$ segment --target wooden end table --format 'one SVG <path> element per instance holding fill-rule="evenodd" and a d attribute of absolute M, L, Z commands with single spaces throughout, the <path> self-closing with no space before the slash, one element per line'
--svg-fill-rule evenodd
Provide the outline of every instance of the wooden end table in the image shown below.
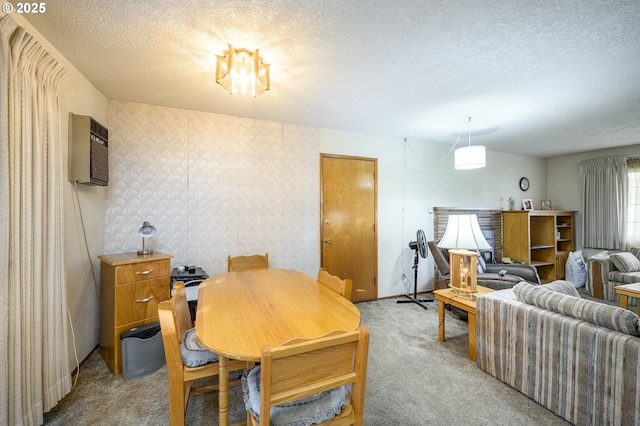
<path fill-rule="evenodd" d="M 639 298 L 640 300 L 640 283 L 633 283 L 614 287 L 615 292 L 619 295 L 619 307 L 626 309 L 628 308 L 628 296 Z M 640 316 L 640 302 L 638 305 L 638 313 Z"/>
<path fill-rule="evenodd" d="M 455 293 L 449 288 L 445 289 L 435 290 L 434 294 L 438 302 L 439 341 L 445 342 L 445 303 L 449 304 L 463 310 L 468 313 L 469 339 L 469 357 L 471 361 L 476 361 L 476 301 L 477 297 L 494 291 L 494 290 L 481 286 L 477 286 L 477 291 L 472 298 L 467 296 L 462 296 Z"/>

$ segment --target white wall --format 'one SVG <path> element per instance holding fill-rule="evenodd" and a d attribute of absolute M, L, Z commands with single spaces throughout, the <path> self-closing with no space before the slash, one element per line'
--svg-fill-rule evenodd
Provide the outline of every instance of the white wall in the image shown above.
<path fill-rule="evenodd" d="M 594 151 L 577 154 L 551 158 L 547 160 L 548 183 L 547 194 L 552 203 L 554 209 L 569 210 L 577 210 L 575 228 L 576 236 L 576 250 L 583 250 L 583 256 L 587 258 L 600 251 L 596 249 L 582 249 L 582 223 L 583 219 L 582 204 L 582 193 L 579 166 L 580 162 L 588 159 L 617 156 L 636 155 L 640 155 L 640 145 L 634 145 L 625 147 Z"/>
<path fill-rule="evenodd" d="M 546 160 L 538 158 L 492 152 L 487 152 L 487 167 L 474 170 L 455 170 L 453 166 L 453 154 L 443 158 L 451 146 L 415 141 L 405 142 L 401 139 L 323 129 L 320 130 L 320 152 L 324 153 L 378 158 L 378 271 L 379 281 L 378 296 L 384 297 L 402 294 L 405 290 L 400 278 L 404 271 L 413 286 L 413 251 L 408 248 L 409 241 L 414 241 L 417 229 L 424 229 L 427 239 L 433 239 L 433 216 L 430 212 L 431 207 L 487 207 L 506 208 L 506 200 L 513 196 L 517 209 L 521 208 L 523 198 L 531 198 L 537 208 L 541 199 L 547 199 Z M 430 257 L 419 262 L 418 291 L 433 288 L 433 263 Z M 520 191 L 518 183 L 522 176 L 527 176 L 532 184 L 527 192 Z"/>
<path fill-rule="evenodd" d="M 141 238 L 136 234 L 143 221 L 148 221 L 157 228 L 157 234 L 149 240 L 150 248 L 173 255 L 172 265 L 200 265 L 210 276 L 227 272 L 227 256 L 269 253 L 269 266 L 299 270 L 315 277 L 319 266 L 319 187 L 318 130 L 314 128 L 261 120 L 120 101 L 108 101 L 107 124 L 112 133 L 110 151 L 110 184 L 107 198 L 105 251 L 110 254 L 141 250 Z"/>
<path fill-rule="evenodd" d="M 99 263 L 96 256 L 102 253 L 104 245 L 105 209 L 105 188 L 79 185 L 77 192 L 73 184 L 67 182 L 68 172 L 68 133 L 69 113 L 89 115 L 101 123 L 105 124 L 106 98 L 41 35 L 20 15 L 12 14 L 12 18 L 32 35 L 60 62 L 67 72 L 59 87 L 59 99 L 61 130 L 61 136 L 63 143 L 64 197 L 65 235 L 65 249 L 67 284 L 67 299 L 78 358 L 81 362 L 99 342 Z M 71 339 L 69 348 L 70 358 L 69 372 L 76 367 L 73 343 Z M 80 215 L 80 206 L 82 210 L 82 215 L 87 232 L 86 236 L 89 248 L 87 253 Z M 95 282 L 91 275 L 91 261 L 96 273 Z"/>

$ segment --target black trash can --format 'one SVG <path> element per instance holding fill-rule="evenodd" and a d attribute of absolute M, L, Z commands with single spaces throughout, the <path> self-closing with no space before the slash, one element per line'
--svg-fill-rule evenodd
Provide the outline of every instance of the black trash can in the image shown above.
<path fill-rule="evenodd" d="M 163 343 L 159 322 L 153 322 L 137 327 L 133 328 L 120 334 L 122 357 L 122 375 L 124 379 L 134 379 L 146 376 L 153 373 L 162 367 L 166 363 Z"/>

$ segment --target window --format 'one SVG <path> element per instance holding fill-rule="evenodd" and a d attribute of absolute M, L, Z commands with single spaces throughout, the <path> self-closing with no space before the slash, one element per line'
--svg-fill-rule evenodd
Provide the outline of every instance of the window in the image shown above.
<path fill-rule="evenodd" d="M 628 192 L 627 217 L 627 226 L 626 245 L 628 250 L 632 247 L 640 246 L 640 158 L 631 158 L 627 160 L 628 172 L 628 179 L 629 183 Z"/>

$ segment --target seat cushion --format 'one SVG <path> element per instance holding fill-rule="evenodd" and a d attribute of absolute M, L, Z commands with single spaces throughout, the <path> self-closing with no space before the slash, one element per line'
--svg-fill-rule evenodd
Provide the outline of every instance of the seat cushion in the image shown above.
<path fill-rule="evenodd" d="M 180 349 L 184 365 L 191 367 L 196 367 L 213 362 L 218 362 L 219 356 L 205 348 L 198 340 L 194 328 L 191 328 L 184 333 L 182 341 L 180 345 Z"/>
<path fill-rule="evenodd" d="M 319 423 L 332 418 L 339 414 L 346 405 L 349 396 L 350 386 L 343 386 L 272 407 L 270 411 L 271 425 L 290 426 L 308 426 Z M 242 378 L 242 384 L 245 407 L 257 420 L 260 416 L 260 366 L 256 366 L 244 374 Z"/>

